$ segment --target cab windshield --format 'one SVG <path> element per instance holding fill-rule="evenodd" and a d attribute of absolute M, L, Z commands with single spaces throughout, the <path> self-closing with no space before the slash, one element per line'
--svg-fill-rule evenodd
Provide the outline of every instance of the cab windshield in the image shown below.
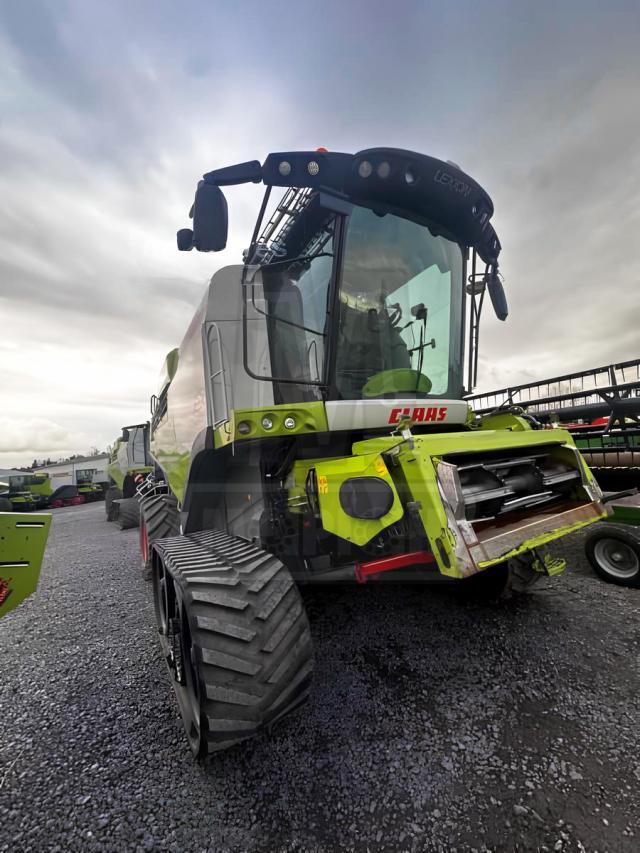
<path fill-rule="evenodd" d="M 355 208 L 348 225 L 340 290 L 340 310 L 335 372 L 335 383 L 339 396 L 344 399 L 390 396 L 424 397 L 428 396 L 459 395 L 462 383 L 461 366 L 462 314 L 462 254 L 458 245 L 442 237 L 433 235 L 427 227 L 390 214 L 379 216 L 369 209 Z"/>
<path fill-rule="evenodd" d="M 278 402 L 294 402 L 322 398 L 321 387 L 328 386 L 332 397 L 348 400 L 388 397 L 460 396 L 462 387 L 462 332 L 463 264 L 461 247 L 423 226 L 391 214 L 380 216 L 368 209 L 355 205 L 343 233 L 343 260 L 335 321 L 331 322 L 331 284 L 339 232 L 337 215 L 315 204 L 298 221 L 297 232 L 277 248 L 279 256 L 261 265 L 275 396 Z"/>

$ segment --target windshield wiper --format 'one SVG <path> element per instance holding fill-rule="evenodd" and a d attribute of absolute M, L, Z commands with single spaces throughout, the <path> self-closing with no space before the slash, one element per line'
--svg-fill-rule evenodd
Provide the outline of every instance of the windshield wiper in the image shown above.
<path fill-rule="evenodd" d="M 270 267 L 285 264 L 291 264 L 308 260 L 312 260 L 319 257 L 333 257 L 333 253 L 321 252 L 316 254 L 302 255 L 292 258 L 287 258 L 277 261 L 271 261 L 261 266 L 264 267 Z"/>

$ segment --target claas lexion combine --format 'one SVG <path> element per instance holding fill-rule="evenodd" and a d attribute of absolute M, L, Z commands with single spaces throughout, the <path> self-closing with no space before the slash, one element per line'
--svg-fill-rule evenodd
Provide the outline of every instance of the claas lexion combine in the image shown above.
<path fill-rule="evenodd" d="M 153 471 L 149 451 L 149 422 L 122 427 L 122 432 L 109 449 L 108 473 L 110 482 L 105 494 L 105 509 L 107 521 L 116 521 L 123 530 L 138 525 L 139 510 L 136 490 L 141 479 Z"/>
<path fill-rule="evenodd" d="M 499 318 L 506 319 L 507 306 L 498 268 L 500 244 L 491 222 L 493 203 L 483 187 L 453 164 L 409 151 L 381 148 L 358 153 L 288 152 L 210 172 L 199 182 L 192 210 L 193 228 L 178 232 L 178 248 L 214 252 L 226 248 L 228 207 L 221 187 L 259 182 L 267 186 L 244 262 L 216 272 L 179 348 L 167 357 L 158 395 L 152 399 L 151 451 L 157 467 L 141 489 L 141 541 L 144 560 L 151 571 L 159 632 L 191 747 L 200 756 L 251 737 L 298 707 L 308 695 L 313 669 L 312 641 L 299 585 L 317 583 L 446 580 L 493 591 L 526 589 L 538 576 L 558 573 L 565 564 L 546 549 L 551 542 L 605 515 L 598 486 L 567 431 L 538 429 L 534 420 L 504 409 L 477 418 L 465 400 L 475 380 L 480 311 L 487 292 Z M 272 205 L 272 189 L 284 188 L 283 197 Z"/>

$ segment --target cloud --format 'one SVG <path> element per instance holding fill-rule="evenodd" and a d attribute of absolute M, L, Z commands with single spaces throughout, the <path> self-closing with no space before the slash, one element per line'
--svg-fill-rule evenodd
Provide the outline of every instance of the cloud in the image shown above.
<path fill-rule="evenodd" d="M 618 65 L 586 78 L 571 76 L 557 91 L 540 93 L 518 108 L 507 136 L 501 135 L 502 156 L 489 165 L 487 181 L 496 203 L 495 221 L 503 244 L 502 266 L 511 310 L 508 324 L 502 325 L 488 315 L 483 325 L 480 364 L 480 385 L 488 390 L 500 376 L 502 384 L 522 382 L 640 356 L 637 327 L 640 310 L 640 256 L 632 248 L 634 237 L 640 230 L 640 210 L 635 201 L 640 193 L 640 112 L 626 107 L 637 98 L 638 63 L 618 57 Z"/>
<path fill-rule="evenodd" d="M 87 437 L 79 433 L 71 434 L 68 429 L 55 422 L 42 418 L 32 418 L 20 421 L 0 416 L 0 458 L 6 454 L 15 454 L 36 452 L 48 454 L 70 451 L 79 443 L 87 444 Z"/>
<path fill-rule="evenodd" d="M 332 150 L 356 150 L 378 144 L 411 148 L 461 162 L 494 196 L 511 312 L 507 325 L 495 321 L 488 305 L 481 335 L 480 379 L 484 388 L 637 355 L 638 273 L 639 112 L 637 105 L 639 15 L 635 3 L 544 3 L 520 11 L 498 0 L 487 9 L 468 3 L 326 3 L 319 9 L 287 2 L 230 4 L 69 0 L 29 2 L 0 4 L 0 323 L 0 410 L 6 421 L 17 425 L 44 420 L 66 431 L 69 453 L 107 445 L 123 423 L 144 420 L 164 355 L 180 341 L 210 275 L 223 264 L 239 262 L 260 203 L 258 187 L 231 188 L 229 249 L 215 256 L 176 252 L 175 230 L 185 225 L 196 180 L 204 171 L 277 151 L 326 145 Z M 10 465 L 32 460 L 40 440 L 31 429 L 32 447 L 9 425 L 3 443 Z"/>

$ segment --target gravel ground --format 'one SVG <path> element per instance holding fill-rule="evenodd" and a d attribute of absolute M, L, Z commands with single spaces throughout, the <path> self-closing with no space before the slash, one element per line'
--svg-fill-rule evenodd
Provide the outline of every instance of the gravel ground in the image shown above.
<path fill-rule="evenodd" d="M 472 604 L 444 588 L 367 587 L 306 593 L 317 653 L 317 667 L 312 704 L 262 739 L 217 757 L 205 768 L 194 762 L 188 749 L 156 636 L 149 584 L 142 579 L 137 554 L 137 530 L 123 532 L 105 522 L 102 505 L 56 510 L 39 593 L 0 622 L 0 851 L 19 851 L 379 851 L 637 851 L 640 847 L 639 678 L 638 591 L 613 587 L 592 576 L 582 556 L 580 535 L 563 547 L 572 569 L 554 581 L 541 581 L 535 594 L 507 604 Z"/>

